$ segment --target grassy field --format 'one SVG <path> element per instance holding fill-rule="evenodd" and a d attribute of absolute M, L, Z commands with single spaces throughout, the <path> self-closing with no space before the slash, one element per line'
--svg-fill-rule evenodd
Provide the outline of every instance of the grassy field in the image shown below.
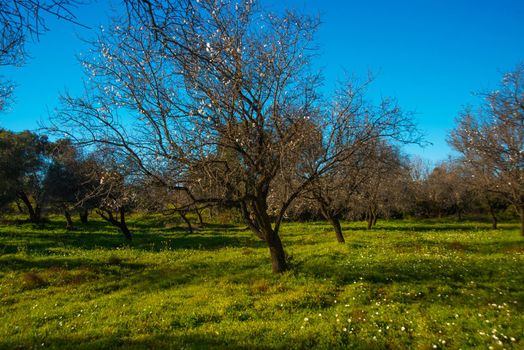
<path fill-rule="evenodd" d="M 421 222 L 403 221 L 382 222 L 372 231 L 363 230 L 364 223 L 347 223 L 343 225 L 348 243 L 338 244 L 329 226 L 324 223 L 285 224 L 281 234 L 293 270 L 282 275 L 272 275 L 267 248 L 241 226 L 210 224 L 190 235 L 155 218 L 135 218 L 130 222 L 136 238 L 128 244 L 113 228 L 95 220 L 80 230 L 68 232 L 63 229 L 64 223 L 56 218 L 41 228 L 26 224 L 0 227 L 0 348 L 137 349 L 278 348 L 435 349 L 524 349 L 524 239 L 520 237 L 517 224 L 502 224 L 499 230 L 490 230 L 488 223 Z"/>

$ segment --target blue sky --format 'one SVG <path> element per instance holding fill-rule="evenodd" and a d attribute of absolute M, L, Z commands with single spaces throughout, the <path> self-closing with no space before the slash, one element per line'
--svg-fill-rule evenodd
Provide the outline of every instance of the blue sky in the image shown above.
<path fill-rule="evenodd" d="M 323 23 L 318 34 L 320 49 L 319 65 L 325 70 L 326 90 L 345 75 L 365 76 L 369 70 L 374 72 L 377 78 L 371 90 L 373 96 L 395 96 L 404 108 L 415 111 L 418 125 L 433 145 L 423 149 L 413 146 L 406 147 L 406 151 L 435 162 L 446 158 L 450 151 L 445 141 L 447 132 L 453 127 L 455 117 L 464 105 L 477 101 L 472 92 L 495 87 L 502 73 L 511 69 L 524 60 L 524 0 L 475 1 L 452 0 L 399 0 L 395 1 L 377 0 L 358 1 L 316 0 L 265 0 L 273 7 L 292 7 L 311 13 L 319 14 Z M 0 116 L 0 126 L 13 130 L 36 129 L 39 121 L 44 121 L 57 104 L 60 92 L 80 93 L 82 89 L 82 73 L 74 55 L 86 50 L 87 46 L 78 37 L 89 38 L 94 32 L 54 19 L 48 19 L 50 30 L 39 41 L 27 47 L 33 57 L 21 68 L 2 68 L 1 74 L 19 84 L 15 92 L 16 102 L 9 111 Z M 94 28 L 107 23 L 110 11 L 107 1 L 100 0 L 77 11 L 79 21 Z"/>

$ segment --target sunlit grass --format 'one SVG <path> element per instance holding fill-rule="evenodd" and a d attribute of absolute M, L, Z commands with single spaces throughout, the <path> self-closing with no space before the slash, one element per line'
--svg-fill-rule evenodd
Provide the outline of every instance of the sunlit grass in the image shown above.
<path fill-rule="evenodd" d="M 65 231 L 63 222 L 56 218 L 41 228 L 27 224 L 0 226 L 0 348 L 196 348 L 353 348 L 372 349 L 495 348 L 524 349 L 524 243 L 515 224 L 505 224 L 498 231 L 489 230 L 489 224 L 474 222 L 381 222 L 373 231 L 365 231 L 363 223 L 344 223 L 347 245 L 338 244 L 330 227 L 323 223 L 289 223 L 283 226 L 282 238 L 292 269 L 283 275 L 272 275 L 267 248 L 240 225 L 209 225 L 189 235 L 182 229 L 155 218 L 136 218 L 131 222 L 135 235 L 134 242 L 128 243 L 111 227 L 97 221 L 72 232 Z"/>

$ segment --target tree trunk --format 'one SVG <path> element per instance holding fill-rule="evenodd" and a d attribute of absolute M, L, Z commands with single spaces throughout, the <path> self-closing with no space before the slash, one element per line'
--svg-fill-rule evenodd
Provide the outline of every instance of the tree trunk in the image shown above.
<path fill-rule="evenodd" d="M 337 240 L 340 243 L 345 243 L 345 241 L 341 227 L 340 222 L 338 218 L 328 206 L 326 201 L 320 200 L 319 199 L 321 213 L 328 221 L 332 226 L 335 232 Z"/>
<path fill-rule="evenodd" d="M 66 219 L 67 224 L 66 225 L 66 229 L 69 230 L 73 230 L 74 228 L 73 223 L 70 212 L 65 208 L 64 209 L 64 215 Z"/>
<path fill-rule="evenodd" d="M 132 235 L 127 225 L 128 224 L 125 224 L 118 227 L 124 236 L 126 240 L 131 241 L 132 241 Z"/>
<path fill-rule="evenodd" d="M 521 226 L 521 234 L 524 238 L 524 206 L 521 206 L 520 209 Z"/>
<path fill-rule="evenodd" d="M 202 226 L 206 225 L 205 224 L 203 220 L 203 218 L 199 210 L 198 209 L 194 211 L 196 212 L 199 222 L 199 224 Z"/>
<path fill-rule="evenodd" d="M 490 203 L 489 208 L 490 213 L 492 220 L 492 229 L 497 229 L 498 220 L 497 219 L 495 211 L 492 205 Z"/>
<path fill-rule="evenodd" d="M 287 270 L 286 256 L 278 233 L 279 231 L 277 225 L 273 230 L 271 219 L 267 213 L 267 206 L 266 197 L 267 193 L 263 193 L 257 199 L 248 204 L 247 202 L 241 202 L 241 208 L 244 219 L 251 230 L 256 236 L 267 242 L 270 252 L 273 273 L 281 273 Z M 253 215 L 250 215 L 249 206 Z"/>
<path fill-rule="evenodd" d="M 378 216 L 375 212 L 373 215 L 373 221 L 372 226 L 376 226 L 378 218 Z"/>
<path fill-rule="evenodd" d="M 125 220 L 125 211 L 122 207 L 119 209 L 120 219 L 119 227 L 125 238 L 130 241 L 132 240 L 132 235 L 129 229 Z"/>
<path fill-rule="evenodd" d="M 328 218 L 329 221 L 333 227 L 336 235 L 337 241 L 340 243 L 345 243 L 345 238 L 344 238 L 340 223 L 339 219 L 334 215 L 332 215 L 332 216 Z"/>
<path fill-rule="evenodd" d="M 35 210 L 36 222 L 41 222 L 42 214 L 41 216 L 42 208 L 38 202 L 37 202 L 35 206 Z"/>
<path fill-rule="evenodd" d="M 279 235 L 275 232 L 272 232 L 267 235 L 267 241 L 269 248 L 271 257 L 272 267 L 272 273 L 281 273 L 287 270 L 287 266 L 285 254 Z"/>
<path fill-rule="evenodd" d="M 125 209 L 121 207 L 118 212 L 119 216 L 119 220 L 114 216 L 112 211 L 108 209 L 98 209 L 97 212 L 102 218 L 110 223 L 114 226 L 119 228 L 119 229 L 123 234 L 126 239 L 130 241 L 132 240 L 132 235 L 129 229 L 125 220 Z"/>
<path fill-rule="evenodd" d="M 23 191 L 19 193 L 19 197 L 27 208 L 29 215 L 30 222 L 35 223 L 41 222 L 40 221 L 40 210 L 34 208 L 30 200 L 26 194 Z"/>
<path fill-rule="evenodd" d="M 88 223 L 88 219 L 89 211 L 86 209 L 82 209 L 79 213 L 80 220 L 82 224 L 86 224 Z"/>
<path fill-rule="evenodd" d="M 373 216 L 371 210 L 369 211 L 368 212 L 366 216 L 367 222 L 367 228 L 369 231 L 372 227 L 373 223 Z"/>
<path fill-rule="evenodd" d="M 189 234 L 193 234 L 193 229 L 190 221 L 187 217 L 185 212 L 181 211 L 179 213 L 181 217 L 188 227 Z"/>
<path fill-rule="evenodd" d="M 16 202 L 15 201 L 18 210 L 20 214 L 23 214 L 24 212 L 23 208 L 21 206 L 19 201 L 17 199 Z"/>
<path fill-rule="evenodd" d="M 252 219 L 246 202 L 242 201 L 240 204 L 241 212 L 243 218 L 246 224 L 251 231 L 260 239 L 264 241 L 268 241 L 265 234 L 261 232 L 260 225 L 255 221 L 257 220 Z"/>

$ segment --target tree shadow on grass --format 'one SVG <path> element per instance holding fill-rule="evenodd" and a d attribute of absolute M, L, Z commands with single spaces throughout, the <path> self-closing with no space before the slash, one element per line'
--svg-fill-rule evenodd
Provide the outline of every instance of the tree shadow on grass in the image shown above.
<path fill-rule="evenodd" d="M 112 270 L 111 266 L 117 266 L 121 269 L 128 270 L 138 270 L 149 266 L 145 264 L 127 262 L 114 258 L 110 258 L 106 261 L 100 262 L 96 262 L 92 260 L 77 258 L 36 258 L 38 259 L 30 258 L 25 259 L 18 257 L 0 257 L 0 271 L 10 270 L 11 271 L 26 271 L 52 269 L 72 269 L 87 268 L 105 273 Z"/>
<path fill-rule="evenodd" d="M 72 335 L 68 336 L 48 336 L 43 339 L 24 337 L 16 343 L 0 340 L 0 349 L 21 349 L 41 347 L 57 349 L 124 349 L 128 350 L 149 349 L 223 349 L 246 350 L 279 349 L 303 349 L 314 348 L 347 349 L 347 348 L 364 350 L 377 348 L 377 344 L 363 337 L 356 339 L 351 339 L 342 337 L 338 340 L 321 339 L 314 335 L 295 336 L 289 335 L 281 335 L 277 337 L 267 336 L 271 330 L 267 329 L 266 337 L 270 338 L 273 343 L 269 343 L 262 337 L 255 337 L 252 333 L 240 332 L 236 330 L 220 335 L 207 331 L 197 332 L 193 331 L 180 334 L 165 333 L 147 334 L 137 334 L 133 339 L 127 334 L 105 335 L 101 337 Z"/>
<path fill-rule="evenodd" d="M 309 256 L 307 260 L 299 262 L 296 268 L 298 272 L 320 279 L 329 279 L 340 285 L 350 284 L 356 282 L 363 282 L 383 284 L 400 283 L 426 283 L 431 282 L 436 285 L 440 283 L 457 283 L 461 284 L 473 280 L 479 282 L 491 283 L 498 279 L 505 279 L 509 276 L 501 274 L 499 266 L 470 258 L 466 260 L 458 259 L 443 259 L 430 256 L 426 257 L 417 256 L 396 260 L 392 259 L 388 261 L 374 261 L 371 256 L 367 259 L 354 260 L 340 253 L 336 254 Z"/>
<path fill-rule="evenodd" d="M 488 242 L 467 242 L 455 240 L 445 241 L 446 242 L 426 239 L 418 239 L 415 240 L 396 242 L 392 245 L 392 252 L 396 253 L 411 252 L 415 252 L 413 253 L 424 251 L 430 254 L 439 250 L 440 252 L 491 255 L 499 253 L 524 253 L 524 241 L 518 240 L 508 241 L 510 240 L 495 240 Z M 366 246 L 365 242 L 361 242 L 356 245 L 350 242 L 350 248 L 362 248 Z"/>
<path fill-rule="evenodd" d="M 163 250 L 191 249 L 204 250 L 215 250 L 227 247 L 259 247 L 264 244 L 249 234 L 240 234 L 243 230 L 238 227 L 231 227 L 231 225 L 217 225 L 212 228 L 189 234 L 185 230 L 169 228 L 152 228 L 146 225 L 142 231 L 133 226 L 133 241 L 126 241 L 122 235 L 112 226 L 100 221 L 94 221 L 73 231 L 67 231 L 56 222 L 51 222 L 42 228 L 27 224 L 12 231 L 4 229 L 0 237 L 0 254 L 11 254 L 21 251 L 34 252 L 40 254 L 51 254 L 62 248 L 66 249 L 75 248 L 89 250 L 103 248 L 110 249 L 126 247 L 139 250 L 157 252 Z"/>
<path fill-rule="evenodd" d="M 469 232 L 491 230 L 491 224 L 487 223 L 470 222 L 458 223 L 440 223 L 436 222 L 427 224 L 415 223 L 411 225 L 408 223 L 402 225 L 393 223 L 388 223 L 385 227 L 379 224 L 368 231 L 373 232 L 396 231 L 417 233 L 432 232 L 457 231 L 471 231 Z M 518 230 L 520 226 L 518 223 L 509 223 L 507 224 L 501 225 L 501 229 L 506 230 Z M 358 231 L 362 229 L 354 229 Z"/>

